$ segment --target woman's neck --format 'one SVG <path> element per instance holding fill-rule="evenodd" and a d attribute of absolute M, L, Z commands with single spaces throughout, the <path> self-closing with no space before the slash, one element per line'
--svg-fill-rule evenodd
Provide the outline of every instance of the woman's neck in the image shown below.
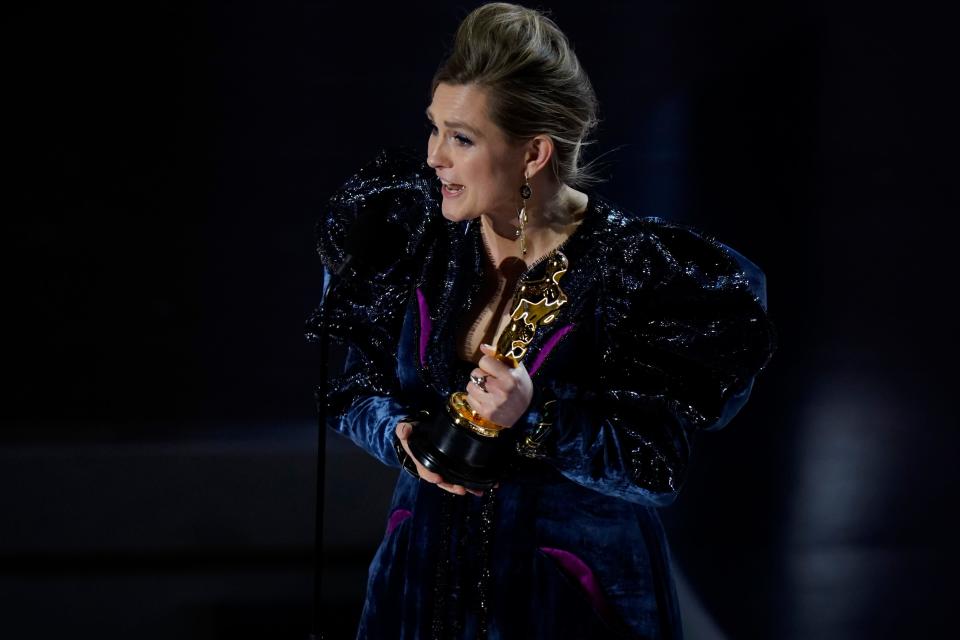
<path fill-rule="evenodd" d="M 481 215 L 481 231 L 497 267 L 508 259 L 521 259 L 529 266 L 564 242 L 576 229 L 586 213 L 587 195 L 564 184 L 542 198 L 532 197 L 527 206 L 527 219 L 523 233 L 527 251 L 524 255 L 516 235 L 519 224 L 517 214 L 498 216 L 485 214 Z"/>

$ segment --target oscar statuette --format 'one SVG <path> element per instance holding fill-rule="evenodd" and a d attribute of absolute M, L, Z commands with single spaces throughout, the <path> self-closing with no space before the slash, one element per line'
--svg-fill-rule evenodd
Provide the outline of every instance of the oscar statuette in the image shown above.
<path fill-rule="evenodd" d="M 483 418 L 470 407 L 466 392 L 460 391 L 451 395 L 444 409 L 425 422 L 418 423 L 407 442 L 413 455 L 424 467 L 442 476 L 445 482 L 462 485 L 470 489 L 490 489 L 502 475 L 510 450 L 499 433 L 510 425 L 499 425 Z M 514 295 L 511 320 L 498 339 L 495 357 L 511 367 L 516 367 L 522 360 L 539 327 L 549 325 L 555 321 L 560 308 L 568 301 L 558 282 L 568 268 L 568 261 L 562 252 L 556 251 L 546 259 L 546 273 L 543 279 L 528 282 L 521 280 Z"/>

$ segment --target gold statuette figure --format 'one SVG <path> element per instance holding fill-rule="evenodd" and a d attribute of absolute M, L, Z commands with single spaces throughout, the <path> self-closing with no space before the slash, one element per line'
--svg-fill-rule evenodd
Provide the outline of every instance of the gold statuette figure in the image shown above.
<path fill-rule="evenodd" d="M 466 392 L 452 393 L 444 405 L 444 409 L 418 425 L 411 435 L 408 442 L 413 457 L 428 469 L 439 474 L 447 482 L 462 485 L 469 489 L 488 489 L 494 486 L 504 471 L 510 452 L 509 439 L 497 437 L 505 426 L 484 419 L 469 405 Z M 512 367 L 517 367 L 526 354 L 538 328 L 554 322 L 561 307 L 568 301 L 558 282 L 568 268 L 568 259 L 556 250 L 547 260 L 545 277 L 541 280 L 521 282 L 514 296 L 511 321 L 501 334 L 497 342 L 495 357 Z"/>
<path fill-rule="evenodd" d="M 558 251 L 547 258 L 546 275 L 543 279 L 527 282 L 522 281 L 514 296 L 511 322 L 502 332 L 497 342 L 495 358 L 515 368 L 522 360 L 539 327 L 551 324 L 556 319 L 558 311 L 568 300 L 559 286 L 559 280 L 568 269 L 568 261 L 564 254 Z M 465 427 L 484 437 L 496 437 L 504 427 L 479 416 L 469 405 L 466 392 L 460 391 L 451 395 L 448 405 L 448 414 L 455 424 Z"/>

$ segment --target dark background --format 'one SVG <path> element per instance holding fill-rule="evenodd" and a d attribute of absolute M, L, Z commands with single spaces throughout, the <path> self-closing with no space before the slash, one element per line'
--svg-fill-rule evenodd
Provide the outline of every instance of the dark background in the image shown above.
<path fill-rule="evenodd" d="M 2 218 L 3 364 L 0 440 L 0 634 L 3 638 L 303 638 L 309 628 L 316 437 L 312 387 L 319 374 L 315 350 L 302 339 L 302 323 L 319 299 L 322 270 L 313 248 L 313 223 L 330 192 L 383 146 L 425 147 L 429 81 L 459 20 L 477 3 L 272 2 L 38 4 L 9 10 L 2 28 L 5 174 Z M 755 385 L 753 398 L 730 428 L 701 437 L 685 492 L 664 514 L 672 543 L 689 638 L 901 638 L 937 634 L 954 604 L 958 434 L 955 427 L 955 240 L 958 197 L 950 21 L 919 8 L 799 2 L 556 2 L 548 5 L 590 74 L 602 106 L 595 156 L 606 152 L 608 182 L 598 191 L 629 209 L 695 224 L 748 256 L 767 273 L 770 313 L 779 330 L 780 348 Z M 381 537 L 395 473 L 332 435 L 327 466 L 327 607 L 329 638 L 352 637 L 371 553 Z"/>

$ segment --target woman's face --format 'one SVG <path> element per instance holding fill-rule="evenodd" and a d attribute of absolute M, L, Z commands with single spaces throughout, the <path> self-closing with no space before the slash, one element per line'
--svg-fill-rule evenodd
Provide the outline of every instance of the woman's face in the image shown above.
<path fill-rule="evenodd" d="M 502 130 L 487 117 L 487 91 L 476 85 L 451 85 L 442 83 L 437 86 L 427 113 L 430 131 L 428 142 L 427 162 L 436 172 L 442 183 L 442 213 L 447 220 L 458 221 L 473 219 L 483 214 L 499 219 L 514 217 L 520 204 L 519 189 L 523 183 L 524 159 L 523 146 L 510 143 Z"/>

